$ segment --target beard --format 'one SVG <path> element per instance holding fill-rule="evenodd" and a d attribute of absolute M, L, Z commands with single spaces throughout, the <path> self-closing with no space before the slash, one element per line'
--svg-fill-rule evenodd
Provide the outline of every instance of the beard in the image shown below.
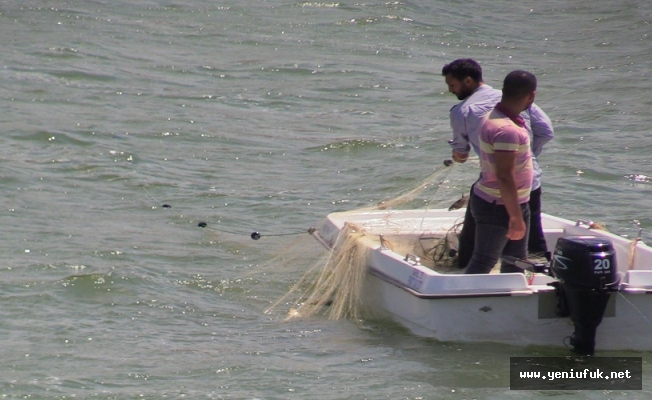
<path fill-rule="evenodd" d="M 456 95 L 458 99 L 459 100 L 463 100 L 467 98 L 472 94 L 474 90 L 468 86 L 466 85 L 462 85 L 459 92 Z"/>

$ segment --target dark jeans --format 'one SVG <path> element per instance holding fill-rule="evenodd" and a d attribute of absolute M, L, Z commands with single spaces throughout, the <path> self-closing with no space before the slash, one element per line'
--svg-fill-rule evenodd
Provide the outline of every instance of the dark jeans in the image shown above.
<path fill-rule="evenodd" d="M 539 188 L 530 192 L 530 198 L 529 202 L 530 212 L 530 232 L 528 242 L 528 253 L 544 253 L 548 251 L 543 231 L 543 228 L 541 220 L 541 200 L 542 190 L 540 186 Z"/>
<path fill-rule="evenodd" d="M 539 189 L 531 191 L 529 204 L 530 210 L 530 232 L 528 240 L 528 253 L 548 252 L 541 221 L 541 195 L 542 191 L 540 187 Z M 473 252 L 475 239 L 475 221 L 469 204 L 466 210 L 462 229 L 459 236 L 458 255 L 458 262 L 459 268 L 463 268 L 467 266 L 471 258 Z M 472 185 L 469 199 L 473 196 L 473 187 Z"/>
<path fill-rule="evenodd" d="M 475 222 L 475 243 L 472 255 L 465 272 L 467 274 L 482 274 L 489 273 L 503 255 L 522 259 L 527 257 L 527 246 L 530 216 L 529 203 L 521 204 L 521 210 L 526 226 L 526 234 L 522 239 L 514 241 L 507 238 L 509 216 L 504 205 L 499 205 L 494 202 L 490 203 L 474 195 L 470 198 L 469 207 Z M 520 268 L 502 261 L 501 266 L 501 272 L 522 272 Z"/>

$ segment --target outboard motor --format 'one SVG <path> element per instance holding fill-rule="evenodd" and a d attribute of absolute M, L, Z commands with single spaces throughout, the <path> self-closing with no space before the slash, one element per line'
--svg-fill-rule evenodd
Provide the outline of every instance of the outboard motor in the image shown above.
<path fill-rule="evenodd" d="M 569 236 L 558 239 L 551 263 L 551 272 L 560 282 L 561 294 L 565 299 L 575 330 L 571 337 L 570 342 L 575 352 L 584 355 L 593 355 L 595 348 L 595 337 L 597 328 L 601 322 L 608 302 L 612 292 L 618 289 L 619 279 L 616 262 L 615 251 L 611 242 L 607 239 L 594 236 Z"/>

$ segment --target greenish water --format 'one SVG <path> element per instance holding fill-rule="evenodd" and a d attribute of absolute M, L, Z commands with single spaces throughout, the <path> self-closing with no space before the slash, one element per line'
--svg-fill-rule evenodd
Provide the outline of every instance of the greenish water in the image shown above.
<path fill-rule="evenodd" d="M 473 57 L 483 64 L 486 82 L 498 88 L 507 71 L 528 68 L 539 77 L 537 101 L 553 120 L 557 137 L 544 149 L 544 211 L 567 218 L 599 220 L 618 235 L 636 236 L 639 225 L 647 242 L 652 241 L 650 207 L 652 162 L 649 40 L 652 6 L 646 1 L 573 3 L 562 1 L 411 1 L 352 3 L 275 1 L 189 1 L 181 3 L 152 1 L 10 1 L 0 4 L 0 35 L 4 42 L 0 65 L 0 185 L 3 195 L 0 217 L 3 260 L 0 271 L 0 394 L 8 398 L 422 399 L 589 398 L 649 398 L 651 374 L 644 365 L 643 391 L 527 392 L 509 391 L 509 356 L 566 355 L 563 349 L 441 343 L 414 336 L 389 321 L 330 321 L 324 318 L 284 322 L 285 308 L 264 314 L 298 280 L 321 250 L 304 232 L 326 214 L 373 204 L 414 186 L 450 156 L 448 110 L 455 102 L 438 72 L 454 58 Z M 417 204 L 446 205 L 467 191 L 477 173 L 477 165 L 464 165 L 452 171 L 438 191 L 425 191 Z M 254 230 L 264 235 L 258 242 L 248 237 Z"/>

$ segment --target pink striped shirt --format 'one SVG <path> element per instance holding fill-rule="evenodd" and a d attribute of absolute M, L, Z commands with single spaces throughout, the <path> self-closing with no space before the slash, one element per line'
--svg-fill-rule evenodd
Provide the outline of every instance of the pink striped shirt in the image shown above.
<path fill-rule="evenodd" d="M 520 204 L 528 202 L 532 185 L 533 173 L 532 157 L 530 147 L 530 140 L 528 132 L 523 126 L 523 120 L 516 116 L 507 116 L 500 103 L 492 111 L 486 114 L 481 123 L 479 136 L 480 154 L 481 176 L 474 188 L 474 193 L 485 201 L 504 204 L 499 191 L 494 154 L 499 151 L 516 152 L 515 179 Z"/>

